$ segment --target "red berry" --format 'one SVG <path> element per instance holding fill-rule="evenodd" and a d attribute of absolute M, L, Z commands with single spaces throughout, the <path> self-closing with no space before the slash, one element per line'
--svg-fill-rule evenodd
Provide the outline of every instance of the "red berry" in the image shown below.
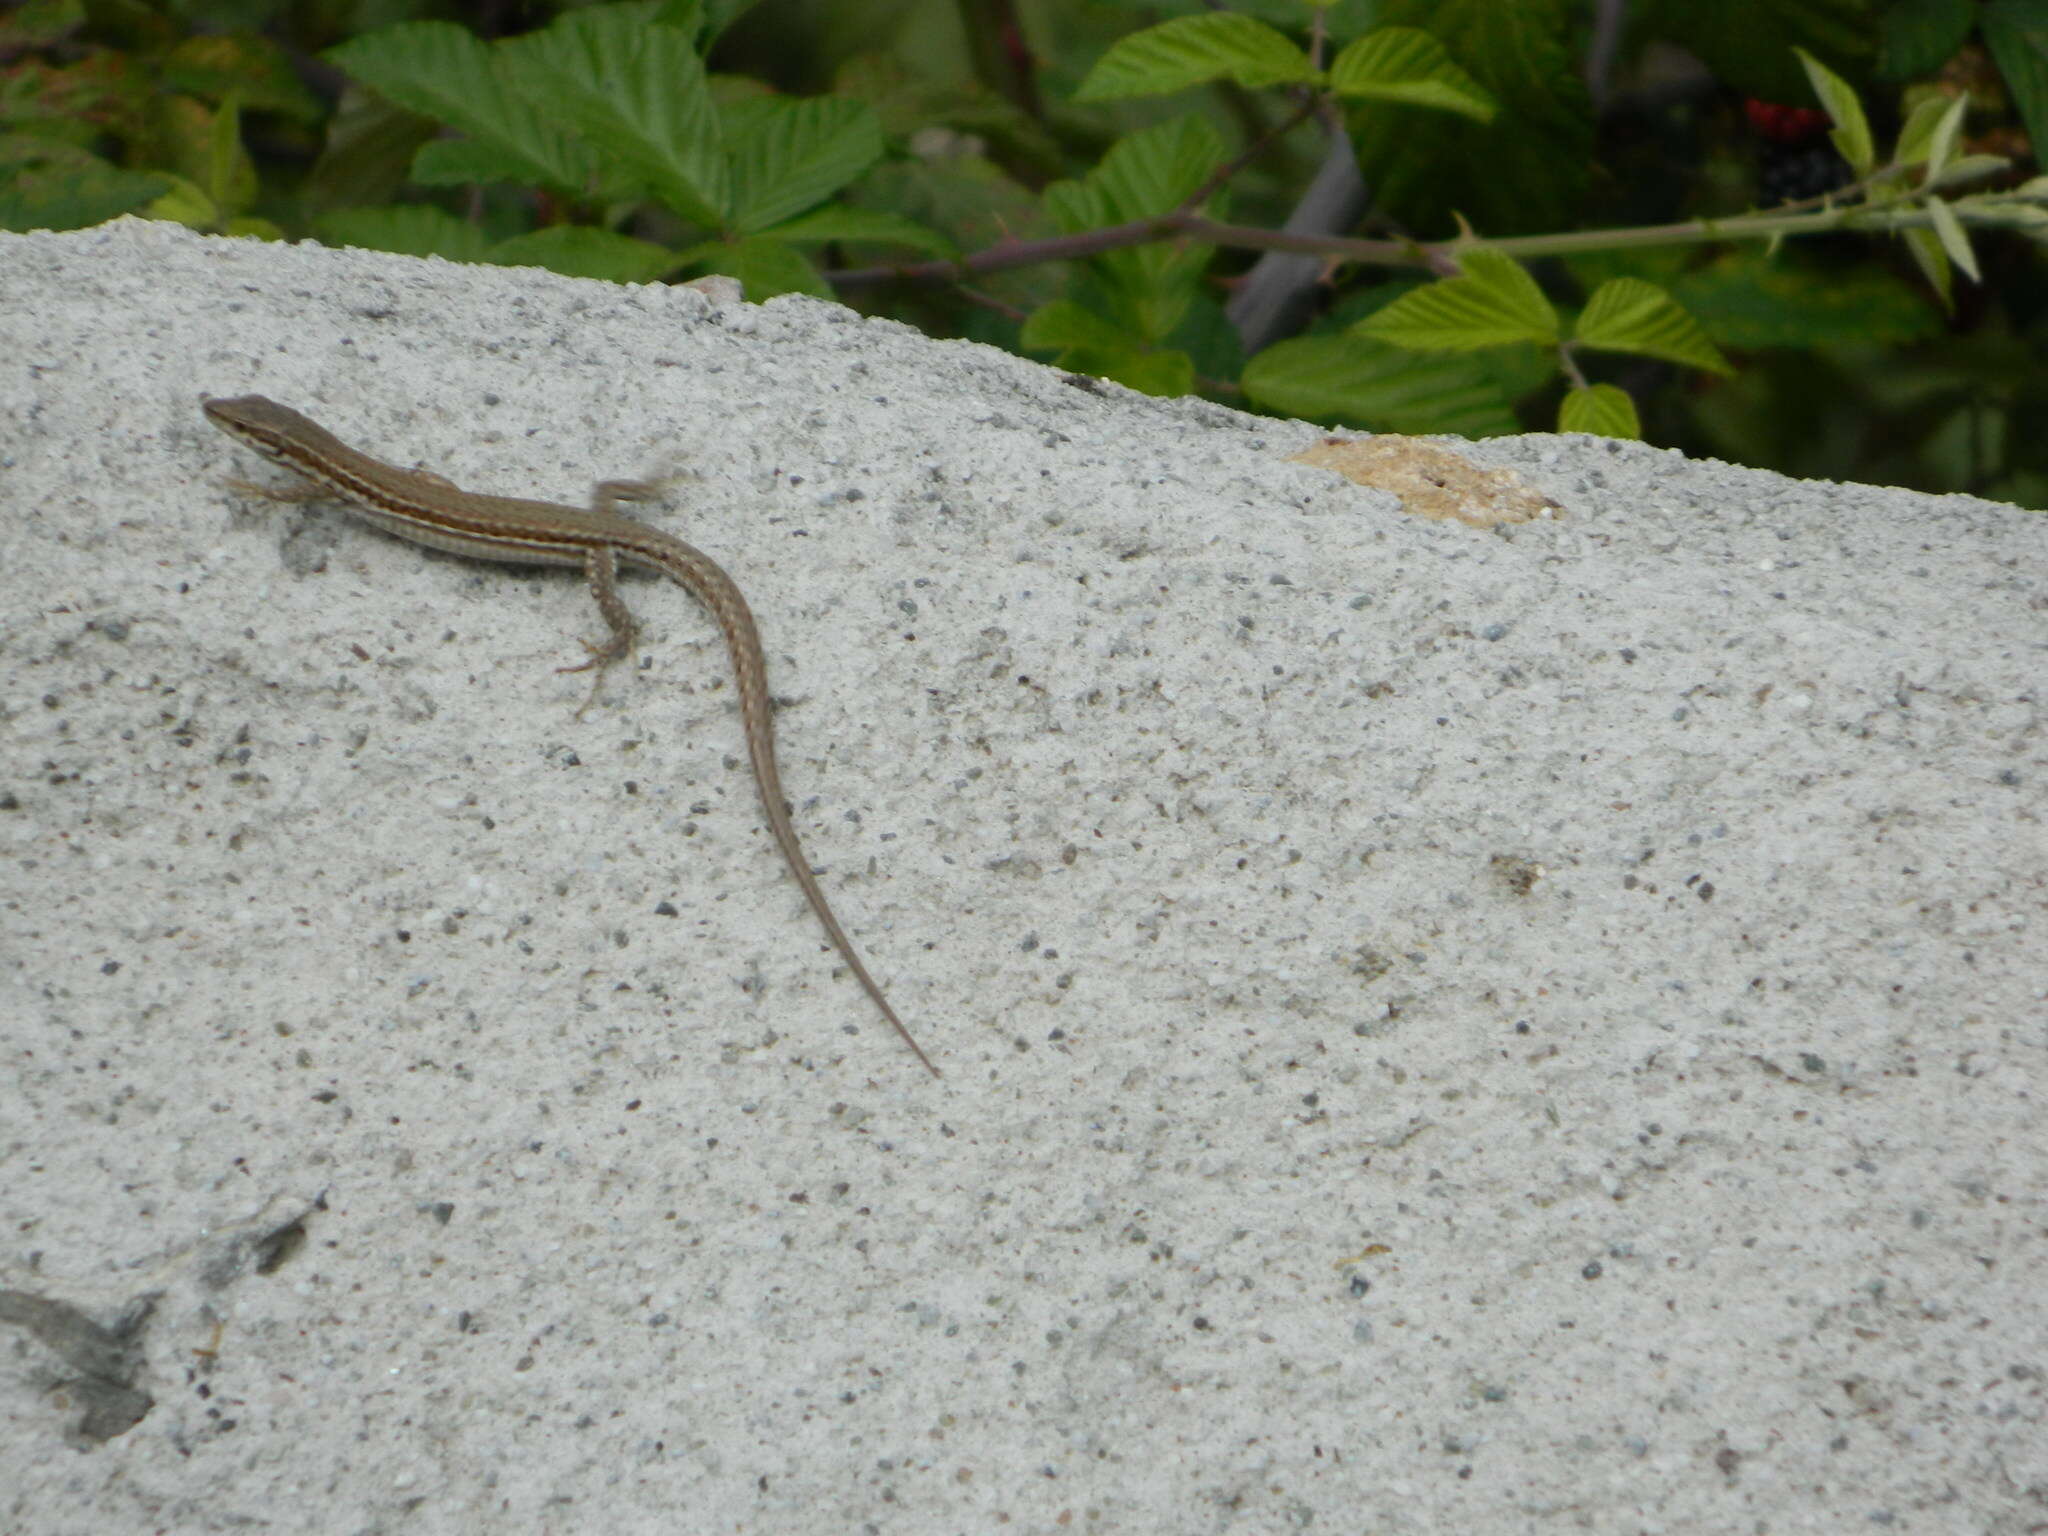
<path fill-rule="evenodd" d="M 1833 126 L 1831 117 L 1818 109 L 1792 106 L 1747 98 L 1744 104 L 1746 116 L 1754 132 L 1769 142 L 1784 145 L 1798 145 L 1817 138 Z"/>

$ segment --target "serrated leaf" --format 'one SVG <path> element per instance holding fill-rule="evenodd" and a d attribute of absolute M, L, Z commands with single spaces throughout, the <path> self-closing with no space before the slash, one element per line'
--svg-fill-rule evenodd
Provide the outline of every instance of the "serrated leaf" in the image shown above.
<path fill-rule="evenodd" d="M 313 222 L 313 231 L 323 244 L 336 247 L 353 247 L 421 257 L 437 256 L 450 261 L 477 263 L 485 260 L 491 242 L 479 228 L 438 208 L 422 204 L 370 208 L 350 208 L 319 215 Z"/>
<path fill-rule="evenodd" d="M 1332 64 L 1329 83 L 1337 95 L 1351 98 L 1393 101 L 1454 112 L 1480 122 L 1490 122 L 1499 108 L 1496 99 L 1458 65 L 1435 37 L 1417 28 L 1389 26 L 1365 34 L 1342 50 Z"/>
<path fill-rule="evenodd" d="M 1904 241 L 1915 262 L 1936 292 L 1944 309 L 1952 311 L 1952 280 L 1950 264 L 1938 234 L 1930 228 L 1910 228 L 1903 231 Z"/>
<path fill-rule="evenodd" d="M 1611 384 L 1602 383 L 1569 391 L 1559 405 L 1558 432 L 1578 432 L 1620 439 L 1641 440 L 1642 435 L 1639 417 L 1632 399 L 1625 391 Z"/>
<path fill-rule="evenodd" d="M 1554 343 L 1559 337 L 1557 314 L 1527 271 L 1506 255 L 1482 246 L 1459 252 L 1460 275 L 1405 294 L 1353 328 L 1352 334 L 1371 337 L 1413 350 L 1465 351 L 1517 342 Z"/>
<path fill-rule="evenodd" d="M 1046 213 L 1064 233 L 1077 233 L 1171 212 L 1200 190 L 1224 155 L 1216 132 L 1200 117 L 1187 116 L 1160 123 L 1119 141 L 1083 180 L 1054 183 L 1041 198 Z M 1091 260 L 1090 266 L 1113 293 L 1120 317 L 1151 343 L 1162 342 L 1181 321 L 1208 265 L 1212 248 L 1204 244 L 1159 242 L 1108 252 Z"/>
<path fill-rule="evenodd" d="M 561 225 L 512 237 L 491 246 L 484 260 L 493 265 L 537 267 L 568 276 L 623 283 L 646 283 L 661 279 L 680 266 L 679 256 L 660 245 L 590 226 Z"/>
<path fill-rule="evenodd" d="M 1469 437 L 1501 435 L 1521 430 L 1508 399 L 1485 375 L 1484 359 L 1466 356 L 1421 356 L 1390 345 L 1351 334 L 1291 339 L 1267 347 L 1249 361 L 1239 381 L 1248 398 L 1266 410 L 1310 420 L 1390 432 L 1451 433 Z"/>
<path fill-rule="evenodd" d="M 731 228 L 744 233 L 758 233 L 819 204 L 867 170 L 884 152 L 878 117 L 869 103 L 848 99 L 823 97 L 800 100 L 773 98 L 728 104 L 722 115 L 723 137 L 731 168 Z"/>
<path fill-rule="evenodd" d="M 588 149 L 541 115 L 513 89 L 504 72 L 501 55 L 452 22 L 409 22 L 362 36 L 328 50 L 322 57 L 401 107 L 457 129 L 493 151 L 490 163 L 505 170 L 504 180 L 539 184 L 573 196 L 582 192 L 593 177 L 596 162 Z"/>
<path fill-rule="evenodd" d="M 1063 232 L 1074 233 L 1172 212 L 1200 188 L 1224 156 L 1222 142 L 1201 117 L 1185 116 L 1162 122 L 1116 142 L 1097 166 L 1079 180 L 1055 182 L 1044 190 L 1044 202 L 1049 215 Z"/>
<path fill-rule="evenodd" d="M 1870 174 L 1875 166 L 1874 142 L 1860 102 L 1849 84 L 1801 47 L 1795 52 L 1822 107 L 1835 122 L 1828 137 L 1859 179 Z"/>
<path fill-rule="evenodd" d="M 1282 83 L 1306 83 L 1316 78 L 1307 54 L 1278 30 L 1252 18 L 1232 13 L 1214 13 L 1174 19 L 1121 38 L 1100 58 L 1073 96 L 1077 102 L 1166 94 L 1225 77 L 1250 90 Z"/>
<path fill-rule="evenodd" d="M 647 187 L 658 200 L 690 222 L 724 229 L 732 210 L 729 173 L 716 113 L 701 63 L 685 31 L 646 22 L 636 6 L 608 6 L 563 15 L 549 27 L 499 44 L 507 73 L 530 103 L 529 115 L 543 114 L 576 130 L 601 157 Z"/>
<path fill-rule="evenodd" d="M 1594 292 L 1579 318 L 1574 339 L 1578 344 L 1595 349 L 1646 355 L 1732 377 L 1734 370 L 1693 318 L 1665 290 L 1640 279 L 1624 277 L 1610 280 Z"/>
<path fill-rule="evenodd" d="M 1967 234 L 1948 203 L 1940 198 L 1930 198 L 1926 205 L 1932 228 L 1948 258 L 1974 282 L 1981 280 L 1974 253 Z"/>
<path fill-rule="evenodd" d="M 795 244 L 850 242 L 904 246 L 950 260 L 960 255 L 957 245 L 944 234 L 895 213 L 834 203 L 763 231 L 779 240 Z"/>

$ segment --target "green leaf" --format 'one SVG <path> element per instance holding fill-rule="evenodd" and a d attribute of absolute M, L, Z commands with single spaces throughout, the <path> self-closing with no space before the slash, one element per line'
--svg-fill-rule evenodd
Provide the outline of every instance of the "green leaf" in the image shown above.
<path fill-rule="evenodd" d="M 1943 322 L 1916 285 L 1873 264 L 1822 270 L 1799 259 L 1771 260 L 1755 249 L 1736 250 L 1673 281 L 1669 290 L 1718 345 L 1749 350 L 1768 348 L 1812 349 L 1833 344 L 1870 343 L 1894 347 L 1928 338 L 1941 330 Z"/>
<path fill-rule="evenodd" d="M 1867 64 L 1874 49 L 1873 0 L 1631 0 L 1629 23 L 1632 34 L 1685 48 L 1704 62 L 1719 82 L 1739 94 L 1777 103 L 1797 102 L 1806 78 L 1792 49 L 1802 47 L 1850 70 Z"/>
<path fill-rule="evenodd" d="M 2022 189 L 2008 192 L 1977 194 L 1952 200 L 1950 205 L 1967 227 L 2015 228 L 2037 243 L 2048 242 L 2048 178 L 2035 178 L 2042 188 L 2029 195 Z"/>
<path fill-rule="evenodd" d="M 1940 198 L 1930 198 L 1926 204 L 1932 228 L 1948 258 L 1974 282 L 1982 281 L 1968 236 L 1949 204 Z"/>
<path fill-rule="evenodd" d="M 1579 319 L 1575 332 L 1576 343 L 1590 348 L 1651 356 L 1729 376 L 1735 371 L 1693 318 L 1665 290 L 1640 279 L 1624 277 L 1610 280 L 1593 293 Z"/>
<path fill-rule="evenodd" d="M 1560 405 L 1557 431 L 1562 432 L 1579 432 L 1620 439 L 1641 440 L 1642 435 L 1639 417 L 1632 399 L 1625 391 L 1613 385 L 1603 383 L 1568 391 Z"/>
<path fill-rule="evenodd" d="M 1875 149 L 1869 125 L 1853 88 L 1804 49 L 1795 49 L 1817 99 L 1835 123 L 1828 137 L 1859 179 L 1875 169 Z"/>
<path fill-rule="evenodd" d="M 1937 127 L 1953 106 L 1967 106 L 1967 97 L 1958 97 L 1953 101 L 1939 94 L 1928 94 L 1921 97 L 1913 107 L 1901 127 L 1894 147 L 1892 163 L 1903 166 L 1928 163 Z"/>
<path fill-rule="evenodd" d="M 1054 353 L 1055 366 L 1113 380 L 1144 393 L 1166 397 L 1188 394 L 1194 387 L 1193 359 L 1182 349 L 1158 347 L 1081 305 L 1061 299 L 1042 306 L 1029 317 L 1020 331 L 1019 344 L 1028 350 Z"/>
<path fill-rule="evenodd" d="M 1083 306 L 1068 300 L 1057 300 L 1041 307 L 1025 321 L 1020 334 L 1020 344 L 1032 351 L 1062 352 L 1072 349 L 1087 349 L 1106 352 L 1134 349 L 1142 341 Z"/>
<path fill-rule="evenodd" d="M 1242 373 L 1246 360 L 1240 333 L 1228 317 L 1221 294 L 1205 288 L 1195 295 L 1182 319 L 1160 345 L 1164 348 L 1181 350 L 1191 358 L 1196 376 L 1219 380 L 1234 380 Z"/>
<path fill-rule="evenodd" d="M 424 204 L 335 210 L 314 219 L 313 230 L 323 244 L 389 252 L 419 257 L 437 256 L 450 261 L 477 263 L 486 261 L 491 242 L 479 228 L 436 207 Z"/>
<path fill-rule="evenodd" d="M 733 210 L 729 219 L 734 230 L 758 233 L 824 201 L 879 160 L 884 147 L 878 118 L 869 103 L 847 99 L 822 97 L 802 100 L 772 98 L 728 104 L 722 115 L 724 138 L 731 164 Z"/>
<path fill-rule="evenodd" d="M 2012 163 L 2003 156 L 1976 154 L 1962 156 L 1950 162 L 1941 173 L 1930 185 L 1951 186 L 2001 173 Z"/>
<path fill-rule="evenodd" d="M 305 124 L 319 123 L 325 111 L 322 101 L 300 81 L 289 54 L 277 44 L 246 31 L 229 35 L 204 35 L 185 38 L 172 47 L 157 66 L 157 88 L 194 96 L 214 102 L 232 91 L 239 96 L 244 111 L 276 112 Z"/>
<path fill-rule="evenodd" d="M 1214 13 L 1177 18 L 1121 38 L 1100 58 L 1073 96 L 1077 102 L 1166 94 L 1225 77 L 1250 90 L 1282 83 L 1306 83 L 1316 78 L 1307 55 L 1281 32 L 1250 17 L 1229 13 Z"/>
<path fill-rule="evenodd" d="M 0 187 L 0 229 L 18 232 L 84 229 L 126 214 L 144 210 L 170 190 L 172 178 L 162 173 L 124 172 L 111 167 L 88 175 L 46 176 L 13 181 Z"/>
<path fill-rule="evenodd" d="M 1191 358 L 1183 351 L 1132 346 L 1111 351 L 1077 350 L 1062 354 L 1055 365 L 1069 372 L 1112 381 L 1139 392 L 1162 398 L 1176 398 L 1194 392 L 1195 376 Z"/>
<path fill-rule="evenodd" d="M 1981 9 L 1981 26 L 1985 43 L 1999 69 L 2007 90 L 2024 123 L 2038 156 L 2042 145 L 2048 145 L 2048 7 L 2039 0 L 1992 0 Z"/>
<path fill-rule="evenodd" d="M 398 105 L 462 131 L 491 152 L 490 165 L 504 174 L 496 179 L 541 185 L 573 196 L 581 193 L 594 176 L 595 162 L 589 150 L 540 114 L 514 90 L 505 73 L 502 55 L 452 23 L 428 21 L 403 24 L 365 35 L 328 50 L 322 57 Z"/>
<path fill-rule="evenodd" d="M 957 259 L 959 246 L 945 235 L 911 219 L 885 211 L 833 203 L 762 232 L 789 243 L 851 243 L 897 245 L 927 252 L 943 259 Z"/>
<path fill-rule="evenodd" d="M 1262 408 L 1279 414 L 1379 431 L 1418 433 L 1452 433 L 1473 438 L 1521 431 L 1508 398 L 1487 378 L 1483 358 L 1451 356 L 1422 357 L 1390 345 L 1349 334 L 1292 339 L 1269 346 L 1249 361 L 1240 380 L 1247 397 Z"/>
<path fill-rule="evenodd" d="M 1958 97 L 1951 101 L 1934 94 L 1920 101 L 1901 129 L 1894 155 L 1894 163 L 1901 165 L 1926 164 L 1927 179 L 1937 183 L 1952 158 L 1957 135 L 1968 105 L 1967 97 Z"/>
<path fill-rule="evenodd" d="M 143 217 L 178 223 L 195 230 L 216 230 L 223 224 L 223 210 L 198 184 L 174 173 L 165 173 L 170 185 L 165 193 L 152 201 L 143 212 Z"/>
<path fill-rule="evenodd" d="M 1934 71 L 1959 49 L 1974 19 L 1972 0 L 1893 0 L 1880 19 L 1881 58 L 1880 73 L 1889 80 L 1905 80 Z"/>
<path fill-rule="evenodd" d="M 696 46 L 700 43 L 707 24 L 714 21 L 708 14 L 705 0 L 661 0 L 646 11 L 651 22 L 684 32 Z M 756 0 L 736 0 L 736 2 L 712 7 L 726 13 L 714 23 L 721 30 L 739 12 L 751 6 Z"/>
<path fill-rule="evenodd" d="M 1157 349 L 1142 352 L 1121 360 L 1114 366 L 1099 371 L 1096 376 L 1111 379 L 1141 393 L 1161 398 L 1178 398 L 1192 393 L 1196 385 L 1192 359 L 1184 352 L 1172 349 Z"/>
<path fill-rule="evenodd" d="M 83 148 L 24 134 L 0 134 L 0 231 L 65 230 L 84 228 L 142 209 L 171 190 L 171 178 L 166 174 L 122 171 Z"/>
<path fill-rule="evenodd" d="M 757 304 L 782 293 L 800 293 L 831 299 L 831 290 L 809 261 L 792 246 L 763 234 L 735 242 L 709 242 L 682 254 L 682 258 L 700 261 L 708 271 L 730 275 L 740 280 L 745 298 Z"/>
<path fill-rule="evenodd" d="M 565 14 L 546 29 L 500 43 L 507 70 L 529 102 L 528 115 L 543 115 L 571 126 L 614 168 L 624 171 L 680 216 L 696 224 L 724 228 L 732 211 L 729 175 L 718 120 L 701 63 L 685 31 L 646 22 L 638 6 L 620 4 Z"/>
<path fill-rule="evenodd" d="M 1938 234 L 1932 228 L 1910 228 L 1903 231 L 1903 238 L 1909 252 L 1936 293 L 1944 309 L 1952 311 L 1952 280 L 1950 264 Z"/>
<path fill-rule="evenodd" d="M 1184 115 L 1122 138 L 1082 180 L 1055 182 L 1044 190 L 1046 211 L 1063 232 L 1076 233 L 1175 211 L 1201 187 L 1224 157 L 1223 145 L 1213 129 L 1200 117 Z"/>
<path fill-rule="evenodd" d="M 484 260 L 493 265 L 538 267 L 568 276 L 623 283 L 646 283 L 665 278 L 682 264 L 677 254 L 660 245 L 586 225 L 560 225 L 508 238 L 491 246 Z"/>
<path fill-rule="evenodd" d="M 1382 27 L 1355 40 L 1337 55 L 1330 72 L 1331 87 L 1339 96 L 1399 102 L 1451 111 L 1484 123 L 1492 120 L 1498 109 L 1498 101 L 1454 61 L 1438 40 L 1427 32 L 1407 27 Z"/>
<path fill-rule="evenodd" d="M 410 178 L 421 187 L 508 184 L 535 184 L 532 162 L 513 149 L 496 142 L 477 138 L 437 138 L 421 145 L 412 158 Z M 564 196 L 571 195 L 570 187 L 542 180 Z"/>
<path fill-rule="evenodd" d="M 379 206 L 395 199 L 420 149 L 437 137 L 440 125 L 387 100 L 372 90 L 351 87 L 343 91 L 341 101 L 324 123 L 322 152 L 296 190 L 297 199 L 310 213 L 350 206 Z"/>
<path fill-rule="evenodd" d="M 1475 386 L 1484 386 L 1493 399 L 1514 402 L 1550 384 L 1559 373 L 1559 355 L 1556 341 L 1511 343 L 1461 355 L 1437 354 L 1430 361 L 1432 367 L 1437 361 L 1454 362 L 1460 377 Z M 1344 292 L 1317 327 L 1316 335 L 1360 337 L 1363 322 L 1405 295 L 1428 288 L 1433 280 L 1409 272 Z M 1367 343 L 1376 355 L 1387 345 L 1378 341 Z M 1411 362 L 1418 360 L 1415 354 L 1409 354 Z"/>
<path fill-rule="evenodd" d="M 912 220 L 951 239 L 961 249 L 977 249 L 1002 238 L 1036 239 L 1053 233 L 1035 189 L 1027 189 L 985 158 L 971 154 L 922 160 L 907 157 L 886 159 L 852 193 L 861 207 Z M 976 281 L 979 290 L 1024 313 L 1057 293 L 1067 280 L 1067 269 L 1051 263 L 986 274 Z M 796 222 L 800 229 L 814 214 Z"/>
<path fill-rule="evenodd" d="M 1353 334 L 1372 337 L 1412 350 L 1466 351 L 1516 342 L 1554 343 L 1560 335 L 1556 313 L 1526 270 L 1508 256 L 1484 247 L 1472 247 L 1458 253 L 1462 274 L 1403 295 L 1354 328 Z"/>
<path fill-rule="evenodd" d="M 1047 215 L 1065 233 L 1076 233 L 1160 215 L 1178 209 L 1205 184 L 1225 153 L 1215 131 L 1200 117 L 1188 116 L 1161 123 L 1119 141 L 1083 180 L 1056 183 L 1046 189 L 1042 201 Z M 1089 263 L 1108 291 L 1117 316 L 1148 342 L 1162 342 L 1183 319 L 1207 268 L 1212 248 L 1204 244 L 1161 242 L 1103 253 Z"/>
<path fill-rule="evenodd" d="M 213 116 L 208 147 L 205 191 L 217 209 L 225 212 L 236 208 L 237 170 L 243 167 L 240 118 L 241 100 L 237 92 L 230 90 Z"/>
<path fill-rule="evenodd" d="M 1601 160 L 1594 144 L 1592 107 L 1580 66 L 1584 44 L 1573 15 L 1584 7 L 1553 0 L 1379 0 L 1375 15 L 1382 24 L 1419 27 L 1444 44 L 1459 64 L 1500 106 L 1500 114 L 1488 125 L 1448 112 L 1418 112 L 1406 105 L 1363 99 L 1345 101 L 1346 121 L 1365 178 L 1379 207 L 1420 237 L 1445 237 L 1454 232 L 1456 215 L 1495 236 L 1578 227 L 1585 217 L 1588 184 Z"/>

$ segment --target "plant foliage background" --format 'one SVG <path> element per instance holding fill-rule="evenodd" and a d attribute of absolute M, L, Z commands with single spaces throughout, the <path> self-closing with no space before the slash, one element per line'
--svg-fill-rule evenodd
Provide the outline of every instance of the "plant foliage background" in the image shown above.
<path fill-rule="evenodd" d="M 1800 475 L 1957 490 L 2048 508 L 2048 190 L 2035 147 L 2048 132 L 2048 0 L 1154 0 L 641 0 L 620 4 L 434 4 L 419 0 L 32 0 L 0 15 L 0 228 L 77 228 L 131 212 L 218 232 L 304 238 L 629 282 L 736 275 L 752 298 L 805 291 L 1163 394 L 1198 392 L 1245 407 L 1382 432 L 1596 430 Z"/>

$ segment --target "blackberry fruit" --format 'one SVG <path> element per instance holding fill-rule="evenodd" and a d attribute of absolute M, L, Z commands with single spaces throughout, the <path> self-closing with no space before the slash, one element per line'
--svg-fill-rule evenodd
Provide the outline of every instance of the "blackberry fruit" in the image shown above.
<path fill-rule="evenodd" d="M 1774 144 L 1764 145 L 1759 158 L 1758 204 L 1765 209 L 1818 196 L 1848 185 L 1854 178 L 1850 167 L 1829 142 L 1822 142 L 1801 147 L 1790 147 Z"/>

